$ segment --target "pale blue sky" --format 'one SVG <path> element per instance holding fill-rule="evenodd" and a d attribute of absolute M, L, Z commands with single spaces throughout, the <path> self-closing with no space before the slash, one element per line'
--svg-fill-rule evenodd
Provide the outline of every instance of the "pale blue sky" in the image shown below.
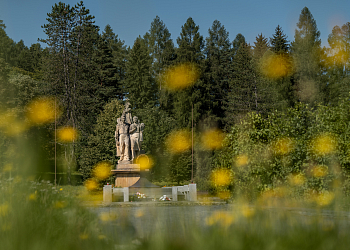
<path fill-rule="evenodd" d="M 143 35 L 149 30 L 152 20 L 158 15 L 170 31 L 175 44 L 181 30 L 181 26 L 185 23 L 188 17 L 192 17 L 195 22 L 200 28 L 199 32 L 206 38 L 208 31 L 215 19 L 219 20 L 230 34 L 231 42 L 239 32 L 246 37 L 247 42 L 253 44 L 257 35 L 261 33 L 266 37 L 271 37 L 277 25 L 281 26 L 290 41 L 294 41 L 294 31 L 301 11 L 305 6 L 309 8 L 315 19 L 321 34 L 322 45 L 327 46 L 327 38 L 334 25 L 341 25 L 350 21 L 350 0 L 311 0 L 307 1 L 297 0 L 267 0 L 263 1 L 253 0 L 238 1 L 220 0 L 156 0 L 152 1 L 144 0 L 85 0 L 84 4 L 95 17 L 96 24 L 103 30 L 106 25 L 110 24 L 115 33 L 130 46 L 139 35 Z M 37 42 L 37 38 L 45 38 L 41 25 L 46 23 L 47 13 L 51 12 L 52 6 L 60 1 L 48 0 L 0 0 L 0 19 L 4 21 L 7 33 L 16 43 L 22 38 L 27 46 Z M 67 0 L 63 2 L 74 6 L 78 1 Z"/>

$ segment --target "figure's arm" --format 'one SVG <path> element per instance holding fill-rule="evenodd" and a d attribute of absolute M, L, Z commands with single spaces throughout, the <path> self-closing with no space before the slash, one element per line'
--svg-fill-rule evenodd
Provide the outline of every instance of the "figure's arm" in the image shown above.
<path fill-rule="evenodd" d="M 116 143 L 119 147 L 119 127 L 117 124 L 115 134 L 115 136 Z"/>
<path fill-rule="evenodd" d="M 130 128 L 129 133 L 130 134 L 136 131 L 137 128 L 136 127 L 133 123 L 131 126 L 130 124 L 129 130 Z"/>

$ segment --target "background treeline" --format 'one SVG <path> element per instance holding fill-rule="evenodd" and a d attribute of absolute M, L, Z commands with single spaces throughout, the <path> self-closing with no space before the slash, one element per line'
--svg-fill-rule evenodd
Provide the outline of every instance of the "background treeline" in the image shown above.
<path fill-rule="evenodd" d="M 94 24 L 94 18 L 81 2 L 74 6 L 60 2 L 52 7 L 52 12 L 47 14 L 47 22 L 42 26 L 45 36 L 40 41 L 44 47 L 39 43 L 26 47 L 22 40 L 17 43 L 7 36 L 4 23 L 0 20 L 0 34 L 1 104 L 3 108 L 23 111 L 26 104 L 32 99 L 39 96 L 55 96 L 60 102 L 62 113 L 58 121 L 58 126 L 70 126 L 79 130 L 79 140 L 72 144 L 59 144 L 58 150 L 68 171 L 79 170 L 87 179 L 90 175 L 90 170 L 97 162 L 105 160 L 116 165 L 114 134 L 116 119 L 121 113 L 126 98 L 132 103 L 132 115 L 137 115 L 146 126 L 144 134 L 144 149 L 155 160 L 150 178 L 154 180 L 179 182 L 191 180 L 191 150 L 173 155 L 167 151 L 165 140 L 171 131 L 192 128 L 192 106 L 196 139 L 199 133 L 211 128 L 218 128 L 230 133 L 248 113 L 255 112 L 264 120 L 273 112 L 283 112 L 302 103 L 317 110 L 319 105 L 336 107 L 349 92 L 350 32 L 350 23 L 334 27 L 328 39 L 329 48 L 321 47 L 320 35 L 310 10 L 305 7 L 301 12 L 293 41 L 289 41 L 282 28 L 278 24 L 274 34 L 258 34 L 254 44 L 248 44 L 242 34 L 237 34 L 234 40 L 230 42 L 228 30 L 218 20 L 214 21 L 205 39 L 192 18 L 188 18 L 175 42 L 166 26 L 158 16 L 152 22 L 149 31 L 136 39 L 132 47 L 127 47 L 109 25 L 102 30 Z M 169 91 L 162 85 L 162 74 L 168 67 L 188 62 L 196 64 L 200 71 L 200 77 L 192 86 L 180 91 Z M 221 155 L 217 152 L 205 150 L 195 143 L 195 174 L 197 181 L 203 183 L 202 188 L 207 189 L 210 174 Z M 52 140 L 43 145 L 47 156 L 48 171 L 52 171 L 54 152 Z M 54 125 L 48 125 L 48 134 L 41 135 L 52 138 Z M 3 166 L 11 154 L 3 154 L 1 161 Z M 4 147 L 9 143 L 3 140 Z"/>

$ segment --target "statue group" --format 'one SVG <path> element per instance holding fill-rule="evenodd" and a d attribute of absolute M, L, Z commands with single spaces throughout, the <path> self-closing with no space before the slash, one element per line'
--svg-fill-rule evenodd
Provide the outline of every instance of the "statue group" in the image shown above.
<path fill-rule="evenodd" d="M 133 163 L 136 158 L 140 155 L 143 138 L 143 132 L 145 125 L 139 122 L 138 117 L 131 115 L 130 110 L 131 110 L 129 101 L 127 102 L 124 109 L 121 117 L 117 119 L 117 123 L 116 128 L 115 135 L 117 154 L 120 158 L 117 164 L 128 164 Z"/>

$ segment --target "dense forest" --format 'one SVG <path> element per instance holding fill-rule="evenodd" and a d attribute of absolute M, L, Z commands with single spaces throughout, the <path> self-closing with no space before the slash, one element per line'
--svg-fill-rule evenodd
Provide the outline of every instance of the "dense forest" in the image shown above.
<path fill-rule="evenodd" d="M 126 99 L 131 103 L 132 111 L 146 125 L 144 135 L 144 149 L 153 161 L 150 179 L 158 181 L 182 182 L 191 180 L 192 158 L 191 144 L 178 152 L 173 153 L 167 143 L 176 141 L 178 135 L 189 139 L 193 119 L 194 133 L 194 177 L 203 189 L 209 189 L 209 181 L 212 171 L 219 167 L 231 168 L 233 156 L 239 156 L 244 166 L 244 156 L 236 143 L 246 140 L 239 137 L 238 131 L 244 131 L 240 125 L 256 129 L 261 135 L 250 135 L 253 141 L 267 145 L 278 137 L 276 132 L 273 136 L 265 134 L 285 125 L 283 121 L 304 115 L 315 120 L 304 126 L 305 132 L 277 132 L 294 138 L 307 131 L 307 127 L 318 123 L 316 112 L 343 107 L 350 90 L 350 23 L 334 27 L 328 38 L 328 47 L 321 47 L 320 32 L 308 7 L 302 9 L 292 42 L 284 33 L 282 27 L 277 24 L 274 34 L 257 34 L 254 44 L 247 43 L 243 34 L 237 34 L 233 41 L 229 41 L 229 33 L 218 20 L 213 21 L 206 37 L 190 16 L 183 25 L 175 43 L 171 38 L 171 34 L 164 23 L 157 15 L 150 25 L 149 31 L 136 39 L 132 47 L 127 47 L 122 39 L 107 24 L 102 31 L 95 23 L 94 17 L 81 1 L 73 6 L 60 2 L 52 6 L 52 12 L 47 14 L 47 22 L 42 25 L 43 39 L 27 48 L 23 41 L 15 42 L 7 36 L 5 24 L 0 19 L 0 87 L 2 120 L 0 127 L 5 133 L 1 142 L 0 167 L 6 167 L 17 150 L 10 147 L 15 139 L 5 125 L 11 120 L 11 128 L 15 129 L 16 121 L 25 111 L 33 99 L 55 97 L 59 106 L 57 128 L 68 127 L 78 131 L 79 137 L 72 143 L 58 142 L 59 171 L 80 171 L 85 179 L 90 177 L 92 168 L 99 162 L 107 161 L 114 165 L 117 161 L 115 149 L 114 132 L 117 118 L 121 113 Z M 26 136 L 33 139 L 33 145 L 40 145 L 46 168 L 39 171 L 52 171 L 54 164 L 54 136 L 55 124 L 51 122 L 40 127 L 32 128 Z M 169 70 L 176 70 L 176 66 L 197 71 L 192 84 L 180 89 L 168 88 L 164 77 Z M 304 155 L 292 163 L 297 167 L 284 174 L 300 172 Z M 213 137 L 220 145 L 210 142 L 205 145 L 206 136 Z M 271 119 L 281 119 L 271 128 Z M 290 121 L 289 125 L 291 129 L 298 125 Z M 226 135 L 222 149 L 220 138 Z M 245 152 L 254 154 L 254 150 L 250 148 Z M 283 162 L 277 154 L 276 161 Z M 256 176 L 260 174 L 251 167 Z"/>

